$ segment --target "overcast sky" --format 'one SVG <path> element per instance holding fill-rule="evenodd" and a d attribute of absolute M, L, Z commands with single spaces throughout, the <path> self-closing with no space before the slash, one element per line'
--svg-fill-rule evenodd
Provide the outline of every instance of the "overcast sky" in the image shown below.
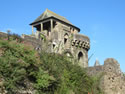
<path fill-rule="evenodd" d="M 93 66 L 94 64 L 96 59 L 98 59 L 99 60 L 101 64 L 103 64 L 105 59 L 111 57 L 116 59 L 120 63 L 122 71 L 125 72 L 125 0 L 0 0 L 0 31 L 6 32 L 9 28 L 12 32 L 20 34 L 31 34 L 31 27 L 28 25 L 32 22 L 42 13 L 44 12 L 46 8 L 60 15 L 65 17 L 73 24 L 81 29 L 81 34 L 84 34 L 90 37 L 91 43 L 91 48 L 89 52 L 89 57 L 93 54 L 94 54 L 90 60 L 88 65 Z"/>

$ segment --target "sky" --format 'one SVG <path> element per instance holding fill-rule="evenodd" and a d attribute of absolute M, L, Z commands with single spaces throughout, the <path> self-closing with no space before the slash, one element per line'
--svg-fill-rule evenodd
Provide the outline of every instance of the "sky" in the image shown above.
<path fill-rule="evenodd" d="M 121 69 L 124 73 L 125 71 L 125 0 L 0 0 L 0 31 L 5 32 L 8 30 L 11 30 L 11 32 L 19 34 L 31 34 L 32 32 L 31 27 L 29 24 L 35 20 L 41 14 L 48 8 L 50 10 L 60 15 L 65 17 L 73 24 L 81 29 L 81 34 L 87 35 L 90 39 L 91 43 L 91 47 L 88 53 L 88 57 L 89 57 L 93 54 L 89 62 L 89 66 L 93 66 L 95 62 L 96 59 L 98 59 L 101 65 L 104 64 L 104 60 L 107 58 L 115 58 L 120 64 Z"/>

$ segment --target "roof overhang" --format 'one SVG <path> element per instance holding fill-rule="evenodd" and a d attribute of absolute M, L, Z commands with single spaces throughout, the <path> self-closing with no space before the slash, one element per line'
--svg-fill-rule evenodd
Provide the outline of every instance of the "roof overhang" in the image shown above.
<path fill-rule="evenodd" d="M 80 33 L 80 28 L 77 27 L 73 25 L 63 21 L 59 19 L 52 16 L 45 19 L 41 20 L 40 20 L 36 22 L 31 23 L 30 25 L 33 25 L 38 23 L 43 22 L 46 20 L 53 19 L 63 23 L 70 26 L 76 28 Z"/>

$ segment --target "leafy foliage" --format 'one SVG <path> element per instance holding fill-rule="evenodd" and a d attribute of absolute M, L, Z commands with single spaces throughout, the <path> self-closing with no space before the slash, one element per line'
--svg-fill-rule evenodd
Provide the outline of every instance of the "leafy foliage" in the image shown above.
<path fill-rule="evenodd" d="M 91 91 L 95 94 L 103 94 L 105 93 L 101 90 L 100 85 L 100 81 L 104 74 L 105 73 L 99 73 L 101 74 L 97 74 L 97 75 L 92 77 L 93 83 L 91 89 Z"/>
<path fill-rule="evenodd" d="M 25 80 L 27 76 L 31 76 L 29 75 L 33 69 L 34 71 L 36 66 L 35 63 L 39 62 L 38 61 L 36 58 L 36 56 L 34 56 L 35 53 L 36 52 L 30 49 L 29 51 L 29 47 L 27 47 L 21 44 L 16 43 L 18 42 L 13 42 L 3 41 L 4 40 L 0 41 L 0 49 L 1 47 L 4 51 L 3 55 L 0 58 L 0 73 L 3 77 L 5 81 L 4 86 L 5 84 L 6 89 L 11 93 L 15 92 L 19 87 L 17 86 L 22 85 L 25 87 L 26 86 L 24 82 L 24 80 Z"/>
<path fill-rule="evenodd" d="M 17 41 L 12 41 L 14 40 L 9 41 L 5 40 L 0 40 L 0 50 L 1 48 L 3 52 L 1 56 L 0 57 L 0 78 L 1 76 L 4 80 L 4 86 L 8 92 L 8 94 L 16 94 L 20 90 L 24 90 L 31 89 L 31 91 L 36 91 L 36 94 L 73 94 L 71 93 L 80 94 L 88 94 L 88 92 L 91 92 L 95 84 L 94 83 L 95 80 L 92 80 L 95 78 L 90 77 L 87 75 L 85 70 L 77 65 L 78 64 L 72 64 L 72 62 L 66 57 L 62 55 L 49 53 L 42 52 L 39 54 L 34 50 L 32 48 Z M 100 93 L 96 93 L 94 94 L 98 94 Z"/>
<path fill-rule="evenodd" d="M 17 42 L 22 42 L 23 40 L 20 35 L 13 33 L 14 34 L 10 34 L 11 39 L 13 40 L 17 40 Z"/>
<path fill-rule="evenodd" d="M 73 91 L 74 92 L 77 94 L 84 94 L 90 91 L 91 85 L 92 85 L 92 81 L 90 77 L 86 74 L 85 70 L 80 67 L 80 66 L 73 64 L 67 59 L 67 57 L 56 54 L 49 54 L 42 52 L 41 55 L 41 61 L 44 62 L 41 66 L 46 70 L 50 73 L 49 74 L 53 75 L 56 80 L 58 84 L 57 90 L 57 94 L 70 94 L 69 92 Z"/>

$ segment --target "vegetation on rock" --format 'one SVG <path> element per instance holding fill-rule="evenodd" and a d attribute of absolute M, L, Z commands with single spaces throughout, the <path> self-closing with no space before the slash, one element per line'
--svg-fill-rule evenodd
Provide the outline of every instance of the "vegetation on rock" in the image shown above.
<path fill-rule="evenodd" d="M 35 94 L 88 94 L 88 92 L 92 92 L 92 88 L 98 86 L 98 84 L 95 84 L 95 81 L 99 81 L 98 80 L 92 77 L 89 77 L 86 73 L 85 69 L 82 68 L 76 64 L 72 64 L 72 62 L 65 56 L 57 54 L 47 53 L 44 52 L 38 53 L 31 47 L 26 45 L 26 43 L 22 43 L 21 44 L 22 40 L 19 36 L 13 35 L 11 40 L 5 40 L 1 39 L 0 42 L 0 78 L 3 79 L 3 85 L 1 86 L 0 87 L 5 87 L 5 88 L 8 93 L 9 94 L 16 94 L 20 92 L 26 91 L 30 91 L 29 90 Z M 100 91 L 98 93 L 98 88 L 94 88 L 97 93 L 93 93 L 96 94 L 101 94 Z M 0 94 L 2 92 L 1 90 Z M 17 40 L 20 39 L 19 41 Z"/>

